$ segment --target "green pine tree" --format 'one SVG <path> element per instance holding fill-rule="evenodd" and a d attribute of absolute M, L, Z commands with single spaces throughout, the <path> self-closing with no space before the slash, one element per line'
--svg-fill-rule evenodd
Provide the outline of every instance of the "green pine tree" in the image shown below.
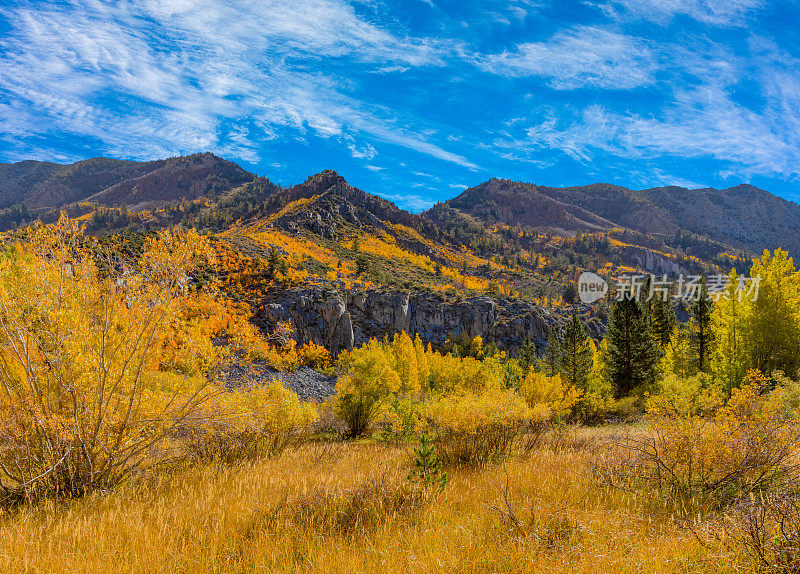
<path fill-rule="evenodd" d="M 537 352 L 535 342 L 528 337 L 526 337 L 521 346 L 519 351 L 518 358 L 519 363 L 524 373 L 527 373 L 530 368 L 538 366 Z"/>
<path fill-rule="evenodd" d="M 370 270 L 370 266 L 369 261 L 365 255 L 359 253 L 356 258 L 356 275 L 360 276 L 365 273 L 366 273 Z"/>
<path fill-rule="evenodd" d="M 590 341 L 583 325 L 577 314 L 573 314 L 565 328 L 562 350 L 561 370 L 566 380 L 574 386 L 581 389 L 585 389 L 593 364 L 593 355 L 590 345 Z"/>
<path fill-rule="evenodd" d="M 267 273 L 269 277 L 273 277 L 277 271 L 284 274 L 288 271 L 288 265 L 279 251 L 275 248 L 271 248 L 268 257 Z"/>
<path fill-rule="evenodd" d="M 701 280 L 699 297 L 691 303 L 689 309 L 691 317 L 690 324 L 690 343 L 695 363 L 694 367 L 698 372 L 708 372 L 714 336 L 711 323 L 712 319 L 713 303 L 709 297 L 704 278 Z"/>
<path fill-rule="evenodd" d="M 669 298 L 665 299 L 658 297 L 651 302 L 651 323 L 653 334 L 657 343 L 664 349 L 668 348 L 677 321 L 673 304 Z"/>
<path fill-rule="evenodd" d="M 491 340 L 483 346 L 483 357 L 493 357 L 499 353 L 500 351 L 496 344 Z"/>
<path fill-rule="evenodd" d="M 562 348 L 559 333 L 560 329 L 558 325 L 553 325 L 550 329 L 547 340 L 544 359 L 545 363 L 545 370 L 548 376 L 553 376 L 561 372 Z"/>
<path fill-rule="evenodd" d="M 414 466 L 408 477 L 409 481 L 421 484 L 426 490 L 432 488 L 440 492 L 444 489 L 448 481 L 448 477 L 447 473 L 442 471 L 442 464 L 435 453 L 435 449 L 427 435 L 423 434 L 420 438 L 420 446 L 414 449 Z"/>
<path fill-rule="evenodd" d="M 664 353 L 653 338 L 649 319 L 642 304 L 634 299 L 625 299 L 612 304 L 607 333 L 608 347 L 608 366 L 609 378 L 617 398 L 627 396 L 637 388 L 648 387 L 655 383 L 658 373 L 658 363 Z"/>

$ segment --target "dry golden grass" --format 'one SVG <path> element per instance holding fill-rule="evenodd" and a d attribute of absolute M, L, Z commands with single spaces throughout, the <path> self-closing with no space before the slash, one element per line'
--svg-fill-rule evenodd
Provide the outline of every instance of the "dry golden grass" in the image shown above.
<path fill-rule="evenodd" d="M 270 460 L 243 467 L 206 467 L 183 470 L 171 478 L 130 485 L 114 493 L 65 502 L 49 502 L 8 513 L 0 519 L 0 571 L 5 572 L 458 572 L 733 572 L 732 557 L 701 545 L 690 532 L 680 529 L 630 494 L 596 488 L 586 476 L 593 449 L 547 450 L 484 469 L 449 469 L 450 482 L 442 495 L 423 506 L 405 499 L 411 450 L 368 443 L 337 443 L 332 445 L 308 444 Z M 509 521 L 502 491 L 507 479 L 509 503 L 520 524 Z M 362 505 L 365 492 L 381 496 L 385 503 L 374 507 Z"/>

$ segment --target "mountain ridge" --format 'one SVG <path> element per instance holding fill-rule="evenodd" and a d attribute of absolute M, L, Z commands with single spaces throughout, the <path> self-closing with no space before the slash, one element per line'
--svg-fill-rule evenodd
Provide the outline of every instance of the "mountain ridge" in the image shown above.
<path fill-rule="evenodd" d="M 691 189 L 674 186 L 651 188 L 639 191 L 611 184 L 597 183 L 584 186 L 552 187 L 495 178 L 468 189 L 444 203 L 483 219 L 492 219 L 511 225 L 527 225 L 552 228 L 556 231 L 597 231 L 597 219 L 588 222 L 575 215 L 587 212 L 609 224 L 655 235 L 673 235 L 681 231 L 688 231 L 752 253 L 780 246 L 800 256 L 800 205 L 748 184 L 741 184 L 724 189 L 709 188 Z M 756 228 L 748 224 L 753 220 L 764 222 Z"/>
<path fill-rule="evenodd" d="M 60 164 L 30 160 L 9 164 L 0 164 L 0 209 L 23 203 L 28 211 L 65 208 L 69 204 L 84 201 L 93 201 L 104 205 L 129 203 L 133 205 L 163 201 L 172 201 L 180 199 L 179 193 L 184 189 L 191 198 L 207 192 L 217 183 L 217 189 L 230 189 L 233 185 L 253 180 L 256 176 L 244 170 L 234 163 L 209 153 L 142 162 L 102 157 L 92 158 L 69 164 Z M 210 184 L 200 191 L 196 186 L 205 181 Z M 210 176 L 214 181 L 206 181 Z"/>
<path fill-rule="evenodd" d="M 239 165 L 209 153 L 142 162 L 101 157 L 64 165 L 32 160 L 0 165 L 0 227 L 5 229 L 65 209 L 78 215 L 95 208 L 125 207 L 133 212 L 230 196 L 227 208 L 246 216 L 246 210 L 237 208 L 237 190 L 248 189 L 247 201 L 257 208 L 252 217 L 276 212 L 280 205 L 304 199 L 303 209 L 278 216 L 278 225 L 315 228 L 315 232 L 331 233 L 331 222 L 340 216 L 354 224 L 374 219 L 407 226 L 438 237 L 447 217 L 467 216 L 487 227 L 497 224 L 538 228 L 564 237 L 584 233 L 605 233 L 618 227 L 662 239 L 689 233 L 753 255 L 781 245 L 795 255 L 800 254 L 800 205 L 746 183 L 724 189 L 709 188 L 693 189 L 671 186 L 634 190 L 613 184 L 597 183 L 581 186 L 552 187 L 494 177 L 439 204 L 454 210 L 446 213 L 438 205 L 417 215 L 402 209 L 389 200 L 353 187 L 334 170 L 325 170 L 292 187 L 281 187 L 243 169 Z M 765 223 L 755 228 L 748 223 L 755 218 Z"/>

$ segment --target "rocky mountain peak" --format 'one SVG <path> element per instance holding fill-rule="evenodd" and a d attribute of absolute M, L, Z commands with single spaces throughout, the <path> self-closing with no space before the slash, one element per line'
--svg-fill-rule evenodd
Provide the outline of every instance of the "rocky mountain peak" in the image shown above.
<path fill-rule="evenodd" d="M 344 178 L 335 171 L 330 169 L 327 169 L 309 177 L 302 185 L 313 189 L 316 193 L 318 195 L 332 188 L 344 186 L 349 186 Z"/>

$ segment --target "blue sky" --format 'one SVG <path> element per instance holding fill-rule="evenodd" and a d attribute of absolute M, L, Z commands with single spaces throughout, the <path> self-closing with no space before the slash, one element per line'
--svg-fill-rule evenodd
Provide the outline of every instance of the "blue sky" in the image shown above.
<path fill-rule="evenodd" d="M 638 189 L 663 185 L 728 187 L 745 181 L 797 201 L 800 191 L 800 4 L 759 0 L 427 0 L 346 2 L 342 0 L 68 0 L 37 2 L 0 0 L 0 162 L 34 159 L 68 162 L 100 155 L 143 160 L 209 150 L 286 186 L 324 169 L 333 168 L 357 186 L 417 211 L 494 176 L 548 185 L 577 185 L 603 181 Z"/>

